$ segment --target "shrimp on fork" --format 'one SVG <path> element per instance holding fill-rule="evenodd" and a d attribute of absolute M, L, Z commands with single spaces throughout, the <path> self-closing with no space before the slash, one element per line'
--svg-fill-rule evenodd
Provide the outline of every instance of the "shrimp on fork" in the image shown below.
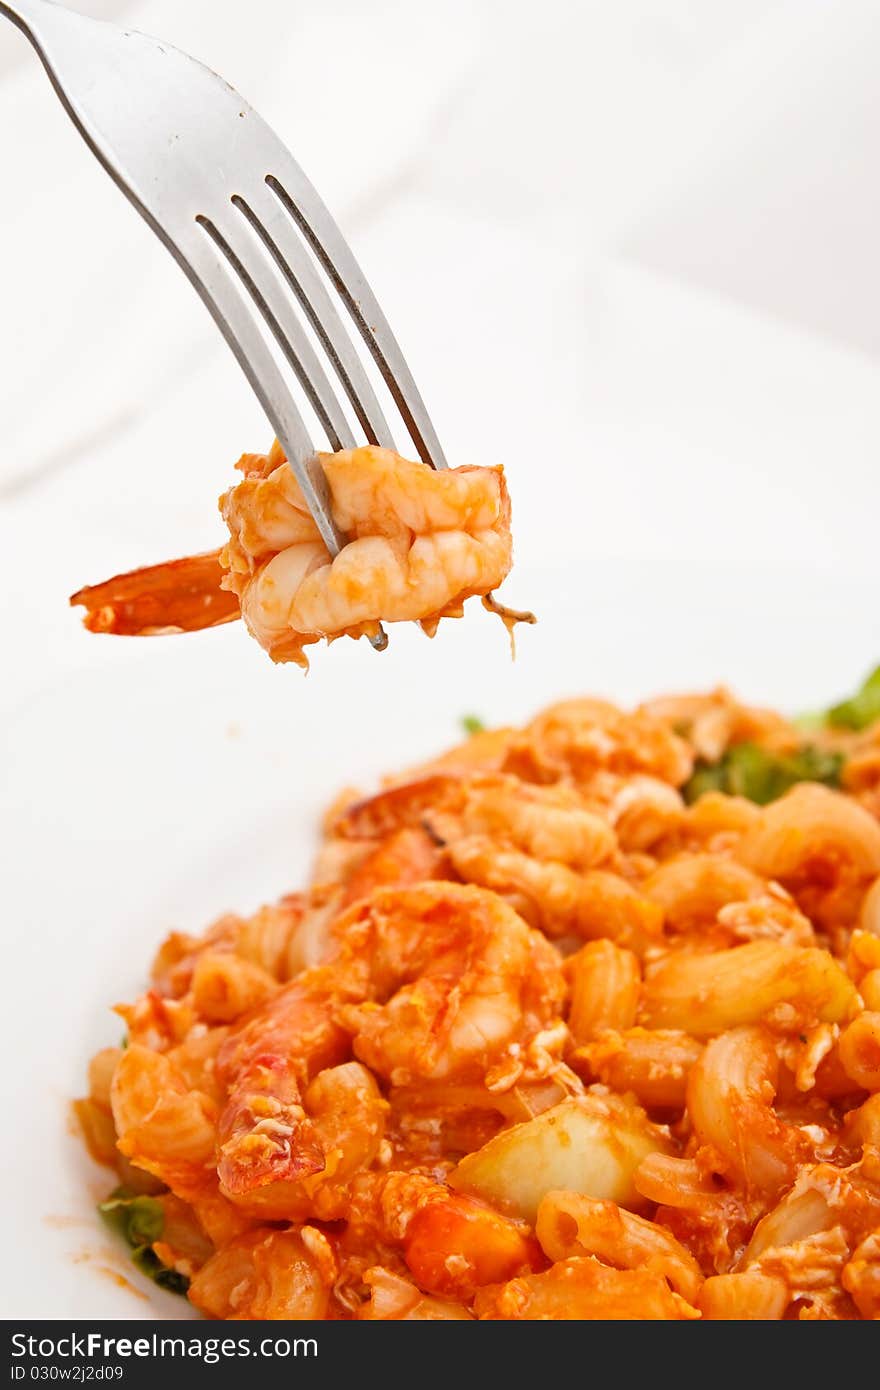
<path fill-rule="evenodd" d="M 85 626 L 91 631 L 133 636 L 196 631 L 243 618 L 250 632 L 275 661 L 309 665 L 303 648 L 324 638 L 377 636 L 380 622 L 416 621 L 432 637 L 442 617 L 461 617 L 465 600 L 476 595 L 511 628 L 516 621 L 534 622 L 533 615 L 503 608 L 491 595 L 511 569 L 510 505 L 502 468 L 467 467 L 436 471 L 373 445 L 319 456 L 328 482 L 333 519 L 348 541 L 332 559 L 308 510 L 297 482 L 276 440 L 268 455 L 244 455 L 237 466 L 245 477 L 220 498 L 220 509 L 230 537 L 222 549 L 124 574 L 77 591 L 70 603 L 86 607 Z"/>
<path fill-rule="evenodd" d="M 222 588 L 225 572 L 220 562 L 220 549 L 214 551 L 142 568 L 81 589 L 70 598 L 71 606 L 82 605 L 87 611 L 82 623 L 91 632 L 130 636 L 152 636 L 198 631 L 238 620 L 241 616 L 240 604 L 236 595 Z"/>

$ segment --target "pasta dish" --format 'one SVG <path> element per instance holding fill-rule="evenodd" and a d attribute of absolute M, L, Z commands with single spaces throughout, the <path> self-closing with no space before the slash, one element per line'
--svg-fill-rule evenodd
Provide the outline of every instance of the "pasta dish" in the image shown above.
<path fill-rule="evenodd" d="M 373 795 L 344 794 L 328 812 L 310 886 L 248 916 L 224 915 L 199 937 L 173 932 L 159 949 L 145 993 L 117 1009 L 126 1024 L 124 1044 L 97 1053 L 78 1114 L 93 1155 L 115 1170 L 117 1185 L 101 1209 L 126 1235 L 138 1267 L 216 1319 L 870 1319 L 880 1317 L 880 672 L 855 697 L 805 725 L 740 703 L 726 691 L 653 700 L 630 713 L 593 698 L 557 703 L 520 728 L 481 729 L 429 764 L 390 778 Z"/>

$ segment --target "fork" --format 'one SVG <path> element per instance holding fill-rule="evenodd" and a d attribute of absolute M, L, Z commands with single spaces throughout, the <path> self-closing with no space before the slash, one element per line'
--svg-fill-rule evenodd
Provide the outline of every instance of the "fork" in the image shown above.
<path fill-rule="evenodd" d="M 259 321 L 264 323 L 296 377 L 333 451 L 355 447 L 357 442 L 339 397 L 297 311 L 305 316 L 369 443 L 394 449 L 392 432 L 336 303 L 346 308 L 375 362 L 420 458 L 435 469 L 447 466 L 437 435 L 397 342 L 346 241 L 312 184 L 272 130 L 231 86 L 205 66 L 170 45 L 117 25 L 83 16 L 49 0 L 0 0 L 0 8 L 32 42 L 66 111 L 100 163 L 176 259 L 200 295 L 238 361 L 283 448 L 325 545 L 334 557 L 345 543 L 332 517 L 327 483 L 306 424 Z M 382 627 L 370 641 L 380 651 L 388 644 Z"/>

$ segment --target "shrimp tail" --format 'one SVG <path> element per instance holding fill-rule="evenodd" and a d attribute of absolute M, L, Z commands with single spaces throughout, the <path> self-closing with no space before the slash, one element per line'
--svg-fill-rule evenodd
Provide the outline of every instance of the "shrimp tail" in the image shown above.
<path fill-rule="evenodd" d="M 287 1060 L 275 1053 L 256 1057 L 247 1073 L 239 1081 L 221 1119 L 218 1171 L 222 1189 L 231 1196 L 241 1196 L 274 1182 L 299 1180 L 321 1172 L 325 1166 L 324 1152 L 302 1105 L 299 1085 Z"/>
<path fill-rule="evenodd" d="M 238 596 L 220 587 L 225 572 L 220 563 L 220 550 L 210 552 L 139 569 L 81 589 L 70 598 L 70 604 L 85 606 L 84 626 L 91 632 L 131 636 L 148 636 L 197 631 L 237 620 L 241 615 Z"/>
<path fill-rule="evenodd" d="M 280 991 L 249 1015 L 243 1027 L 226 1038 L 217 1058 L 217 1078 L 227 1087 L 227 1100 L 218 1125 L 218 1172 L 224 1193 L 236 1200 L 273 1183 L 301 1180 L 322 1172 L 327 1164 L 319 1137 L 302 1101 L 302 1089 L 324 1067 L 340 1063 L 347 1049 L 346 1033 L 329 1017 L 323 997 L 314 997 L 298 983 Z"/>

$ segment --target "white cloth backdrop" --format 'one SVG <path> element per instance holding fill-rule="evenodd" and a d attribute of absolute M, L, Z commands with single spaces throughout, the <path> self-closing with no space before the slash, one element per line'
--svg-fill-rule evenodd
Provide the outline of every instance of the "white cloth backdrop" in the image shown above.
<path fill-rule="evenodd" d="M 756 604 L 776 573 L 797 590 L 796 574 L 872 575 L 876 556 L 880 278 L 879 83 L 880 6 L 870 0 L 542 0 L 296 0 L 90 0 L 93 13 L 113 14 L 198 54 L 238 85 L 286 138 L 349 233 L 407 350 L 453 460 L 505 460 L 517 509 L 520 599 L 540 575 L 593 592 L 614 574 L 696 566 L 706 582 Z M 7 646 L 18 655 L 1 699 L 14 701 L 73 666 L 107 658 L 84 641 L 62 598 L 81 581 L 212 542 L 217 534 L 213 502 L 239 449 L 260 447 L 268 433 L 224 346 L 183 278 L 76 137 L 22 36 L 0 24 L 0 539 L 4 548 Z M 880 648 L 880 632 L 833 639 L 850 676 Z M 620 677 L 668 678 L 650 666 Z"/>

